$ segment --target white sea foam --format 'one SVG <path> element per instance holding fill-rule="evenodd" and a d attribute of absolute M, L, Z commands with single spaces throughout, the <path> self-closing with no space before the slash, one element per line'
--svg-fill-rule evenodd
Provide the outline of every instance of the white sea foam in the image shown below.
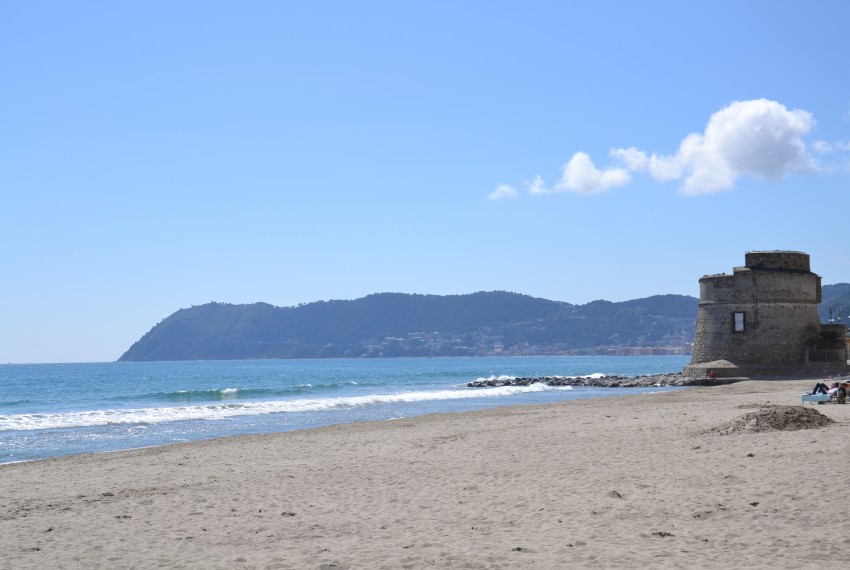
<path fill-rule="evenodd" d="M 608 374 L 602 373 L 593 373 L 584 375 L 564 376 L 552 376 L 555 378 L 562 378 L 583 379 L 597 379 L 604 378 L 608 376 Z"/>
<path fill-rule="evenodd" d="M 562 376 L 556 375 L 547 375 L 547 377 L 563 379 L 601 379 L 609 375 L 602 373 L 592 373 L 585 375 Z M 486 378 L 482 377 L 478 378 L 476 381 L 480 382 L 489 381 L 504 381 L 513 380 L 519 377 L 513 375 L 492 375 Z"/>
<path fill-rule="evenodd" d="M 503 381 L 512 380 L 518 377 L 511 375 L 503 375 L 495 376 L 497 375 L 492 375 L 486 378 L 479 378 L 475 381 L 481 382 L 482 381 Z"/>
<path fill-rule="evenodd" d="M 524 393 L 572 389 L 568 387 L 551 387 L 540 383 L 527 386 L 508 386 L 468 390 L 464 389 L 408 392 L 332 398 L 267 401 L 238 401 L 194 406 L 158 407 L 131 409 L 113 409 L 41 414 L 0 415 L 0 431 L 56 429 L 124 424 L 153 424 L 167 422 L 193 420 L 217 420 L 240 416 L 285 413 L 310 412 L 371 405 L 507 396 Z"/>

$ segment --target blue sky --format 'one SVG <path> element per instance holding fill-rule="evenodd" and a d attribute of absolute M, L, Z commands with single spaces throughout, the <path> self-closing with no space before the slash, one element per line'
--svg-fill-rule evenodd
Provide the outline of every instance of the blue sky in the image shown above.
<path fill-rule="evenodd" d="M 237 303 L 262 301 L 281 306 L 384 292 L 451 294 L 504 290 L 579 304 L 600 299 L 619 301 L 666 293 L 696 295 L 703 274 L 730 272 L 749 250 L 787 249 L 808 252 L 824 284 L 850 282 L 850 241 L 844 237 L 850 194 L 850 80 L 848 74 L 850 3 L 840 1 L 656 2 L 431 2 L 72 2 L 8 1 L 0 3 L 0 262 L 0 362 L 112 361 L 154 325 L 179 308 L 215 301 Z"/>

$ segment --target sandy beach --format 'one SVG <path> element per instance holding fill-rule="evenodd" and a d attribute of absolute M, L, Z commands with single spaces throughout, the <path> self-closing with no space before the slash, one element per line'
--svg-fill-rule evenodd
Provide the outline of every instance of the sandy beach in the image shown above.
<path fill-rule="evenodd" d="M 338 426 L 272 435 L 240 437 L 130 451 L 0 465 L 0 568 L 256 568 L 331 569 L 364 568 L 758 568 L 844 568 L 849 560 L 846 484 L 850 479 L 850 405 L 806 405 L 836 421 L 821 429 L 720 435 L 710 429 L 771 404 L 800 405 L 799 395 L 815 381 L 753 381 L 658 394 L 608 398 Z"/>

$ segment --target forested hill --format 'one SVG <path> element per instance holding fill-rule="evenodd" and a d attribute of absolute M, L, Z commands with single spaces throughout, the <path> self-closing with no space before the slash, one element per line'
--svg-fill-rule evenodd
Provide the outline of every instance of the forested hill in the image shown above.
<path fill-rule="evenodd" d="M 819 307 L 820 318 L 822 323 L 832 322 L 840 322 L 841 324 L 850 325 L 850 284 L 846 283 L 838 283 L 840 284 L 824 285 L 822 288 L 822 301 Z"/>
<path fill-rule="evenodd" d="M 505 292 L 481 292 L 472 294 L 446 296 L 381 293 L 350 301 L 324 301 L 283 308 L 263 303 L 240 305 L 213 303 L 180 310 L 163 320 L 129 348 L 120 361 L 408 356 L 486 355 L 491 354 L 554 354 L 599 347 L 660 346 L 687 345 L 693 338 L 698 300 L 689 296 L 664 295 L 617 303 L 600 300 L 580 306 Z"/>

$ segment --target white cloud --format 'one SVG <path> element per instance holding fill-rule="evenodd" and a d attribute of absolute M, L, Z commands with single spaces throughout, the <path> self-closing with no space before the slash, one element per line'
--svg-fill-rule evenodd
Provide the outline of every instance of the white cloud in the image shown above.
<path fill-rule="evenodd" d="M 508 198 L 512 198 L 517 197 L 518 193 L 517 189 L 509 185 L 503 184 L 499 184 L 496 188 L 492 193 L 488 195 L 488 200 L 498 200 Z"/>
<path fill-rule="evenodd" d="M 710 116 L 703 133 L 690 133 L 680 142 L 678 150 L 672 155 L 651 154 L 636 147 L 612 148 L 609 155 L 622 167 L 598 168 L 586 152 L 578 152 L 563 166 L 561 179 L 552 187 L 547 187 L 540 176 L 524 183 L 530 194 L 570 191 L 592 195 L 630 182 L 632 173 L 642 173 L 658 181 L 680 180 L 682 193 L 694 195 L 731 190 L 741 176 L 752 176 L 772 180 L 780 180 L 794 173 L 826 170 L 810 156 L 803 138 L 816 125 L 813 116 L 808 111 L 797 109 L 790 110 L 779 102 L 763 99 L 734 102 Z M 850 142 L 830 143 L 816 140 L 811 147 L 820 154 L 850 151 Z M 492 193 L 490 199 L 517 195 L 513 187 Z"/>
<path fill-rule="evenodd" d="M 823 154 L 827 154 L 832 152 L 834 148 L 832 143 L 830 143 L 823 141 L 816 141 L 813 145 L 813 149 L 817 152 Z"/>
<path fill-rule="evenodd" d="M 545 184 L 541 177 L 539 175 L 535 175 L 533 182 L 524 181 L 524 183 L 528 189 L 529 193 L 533 195 L 544 194 L 552 192 Z"/>
<path fill-rule="evenodd" d="M 636 172 L 644 172 L 648 170 L 650 161 L 645 152 L 634 147 L 630 147 L 626 149 L 618 148 L 614 148 L 610 150 L 610 155 L 623 163 L 628 170 Z"/>
<path fill-rule="evenodd" d="M 652 155 L 648 157 L 645 152 L 633 147 L 626 149 L 621 149 L 615 148 L 610 150 L 610 155 L 616 159 L 620 160 L 629 171 L 649 173 L 654 179 L 661 181 L 673 180 L 682 176 L 682 166 L 679 161 L 672 157 Z"/>
<path fill-rule="evenodd" d="M 601 193 L 611 187 L 622 185 L 628 182 L 630 178 L 627 170 L 620 168 L 598 169 L 586 153 L 578 152 L 562 168 L 562 177 L 555 190 L 567 190 L 587 194 Z"/>
<path fill-rule="evenodd" d="M 740 176 L 753 175 L 769 179 L 778 180 L 793 172 L 813 170 L 814 166 L 801 137 L 812 129 L 815 119 L 805 110 L 788 110 L 783 104 L 765 99 L 733 103 L 711 116 L 704 132 L 691 134 L 682 141 L 676 154 L 671 156 L 648 155 L 633 147 L 626 149 L 612 149 L 611 155 L 620 160 L 629 170 L 648 173 L 652 178 L 661 181 L 683 178 L 683 192 L 687 194 L 699 194 L 731 189 Z"/>
<path fill-rule="evenodd" d="M 850 152 L 850 142 L 842 143 L 844 142 L 832 143 L 824 141 L 816 141 L 813 145 L 814 150 L 821 154 L 828 154 L 836 152 Z"/>

